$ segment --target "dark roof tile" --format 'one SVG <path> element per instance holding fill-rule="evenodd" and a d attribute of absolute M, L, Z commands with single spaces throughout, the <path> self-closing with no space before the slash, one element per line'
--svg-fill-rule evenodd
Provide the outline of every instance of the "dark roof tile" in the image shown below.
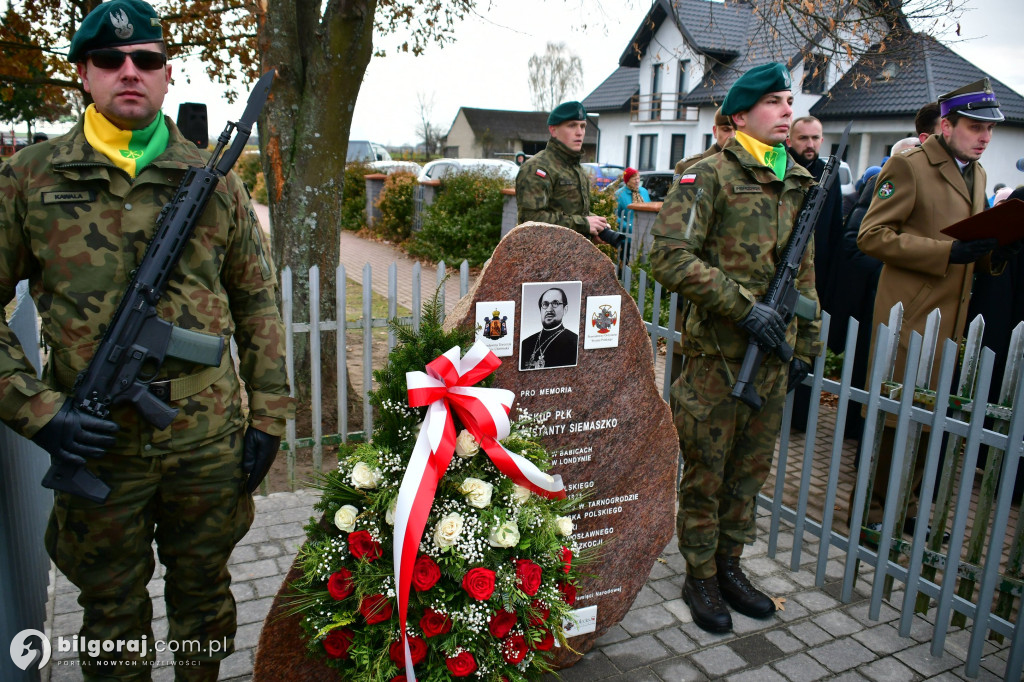
<path fill-rule="evenodd" d="M 905 44 L 894 44 L 885 53 L 879 53 L 877 45 L 839 80 L 827 95 L 810 108 L 811 114 L 825 120 L 856 118 L 866 119 L 899 116 L 913 116 L 921 106 L 936 99 L 940 95 L 987 76 L 985 72 L 968 61 L 934 38 L 920 34 L 912 34 Z M 1008 124 L 1024 124 L 1024 97 L 989 75 L 991 84 Z M 885 58 L 890 55 L 899 55 L 890 61 Z"/>
<path fill-rule="evenodd" d="M 620 66 L 593 91 L 582 102 L 589 112 L 629 111 L 631 97 L 639 92 L 639 67 Z"/>

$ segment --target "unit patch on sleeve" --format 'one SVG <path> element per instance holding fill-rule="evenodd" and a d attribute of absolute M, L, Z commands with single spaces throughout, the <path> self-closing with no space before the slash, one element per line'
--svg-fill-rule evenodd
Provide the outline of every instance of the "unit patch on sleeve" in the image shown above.
<path fill-rule="evenodd" d="M 880 186 L 876 195 L 883 200 L 892 196 L 894 192 L 894 184 L 890 181 L 884 181 Z"/>

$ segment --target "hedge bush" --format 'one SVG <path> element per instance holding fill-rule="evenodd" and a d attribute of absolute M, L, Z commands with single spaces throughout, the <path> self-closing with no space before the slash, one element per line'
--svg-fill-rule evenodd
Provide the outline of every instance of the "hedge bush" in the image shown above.
<path fill-rule="evenodd" d="M 363 162 L 353 162 L 346 165 L 343 177 L 343 184 L 342 189 L 343 195 L 340 221 L 342 229 L 352 231 L 357 231 L 363 228 L 366 222 L 365 208 L 366 196 L 364 176 L 373 171 Z"/>
<path fill-rule="evenodd" d="M 424 212 L 421 229 L 408 244 L 407 250 L 412 255 L 456 265 L 464 259 L 472 266 L 480 266 L 490 257 L 500 238 L 503 201 L 501 190 L 505 185 L 504 179 L 483 173 L 469 172 L 442 179 L 435 201 Z"/>
<path fill-rule="evenodd" d="M 379 237 L 396 242 L 402 242 L 410 237 L 413 223 L 414 201 L 414 193 L 417 183 L 417 176 L 407 172 L 397 171 L 387 176 L 375 206 L 380 209 L 380 215 L 374 222 L 372 229 Z"/>
<path fill-rule="evenodd" d="M 257 203 L 268 204 L 267 192 L 259 151 L 245 151 L 240 157 L 236 163 L 234 170 L 246 185 L 251 196 Z"/>

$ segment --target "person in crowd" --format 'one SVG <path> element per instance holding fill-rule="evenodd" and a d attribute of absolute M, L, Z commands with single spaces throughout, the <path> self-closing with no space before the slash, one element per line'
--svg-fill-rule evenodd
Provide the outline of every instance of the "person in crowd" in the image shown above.
<path fill-rule="evenodd" d="M 651 262 L 654 275 L 666 288 L 688 299 L 683 339 L 686 363 L 671 389 L 684 466 L 680 483 L 677 525 L 679 547 L 688 568 L 682 594 L 698 626 L 711 632 L 728 632 L 733 626 L 728 606 L 750 617 L 766 618 L 775 611 L 774 601 L 750 583 L 739 563 L 744 544 L 754 542 L 756 497 L 770 470 L 787 390 L 808 376 L 811 359 L 820 353 L 820 319 L 794 319 L 787 325 L 776 311 L 760 301 L 774 276 L 779 257 L 790 236 L 813 176 L 788 155 L 784 144 L 793 114 L 790 73 L 782 63 L 769 63 L 750 69 L 730 87 L 721 111 L 731 117 L 737 132 L 721 152 L 690 166 L 671 189 L 654 226 Z M 764 404 L 757 410 L 729 396 L 751 338 L 767 350 L 754 387 Z M 797 289 L 818 307 L 814 286 L 813 245 L 806 252 L 797 276 Z M 776 351 L 784 341 L 795 350 L 791 363 L 784 362 Z"/>
<path fill-rule="evenodd" d="M 848 264 L 842 256 L 841 246 L 842 230 L 842 195 L 838 178 L 830 189 L 825 205 L 814 229 L 815 283 L 821 307 L 831 315 L 827 345 L 835 353 L 841 353 L 844 347 L 848 319 L 863 293 L 846 286 Z M 808 170 L 817 181 L 821 180 L 826 164 L 819 154 L 823 139 L 823 126 L 816 117 L 806 116 L 794 120 L 790 131 L 788 152 L 795 162 Z M 811 396 L 809 387 L 802 385 L 796 387 L 792 427 L 799 431 L 805 430 Z"/>
<path fill-rule="evenodd" d="M 233 652 L 237 618 L 227 563 L 235 544 L 246 534 L 255 514 L 252 493 L 273 462 L 288 418 L 294 413 L 285 366 L 285 333 L 276 303 L 276 277 L 267 240 L 241 180 L 233 172 L 220 182 L 157 307 L 161 319 L 190 330 L 223 338 L 225 351 L 219 369 L 168 358 L 150 384 L 155 396 L 179 412 L 167 429 L 152 428 L 130 405 L 115 406 L 106 417 L 83 411 L 70 396 L 77 375 L 85 369 L 154 233 L 161 210 L 171 199 L 189 167 L 204 166 L 207 160 L 160 111 L 171 79 L 160 18 L 144 0 L 116 0 L 99 4 L 83 19 L 71 41 L 68 56 L 93 102 L 68 134 L 29 146 L 0 167 L 0 306 L 12 301 L 18 281 L 27 279 L 41 319 L 41 334 L 50 351 L 43 377 L 38 379 L 6 322 L 0 317 L 0 420 L 37 444 L 54 460 L 85 468 L 112 488 L 104 504 L 56 491 L 44 543 L 55 564 L 80 591 L 79 602 L 84 609 L 79 659 L 85 680 L 149 680 L 154 660 L 153 609 L 147 587 L 155 568 L 153 543 L 163 567 L 169 645 L 176 653 L 175 680 L 216 680 L 221 659 Z M 240 361 L 237 375 L 227 347 L 233 335 Z M 136 644 L 136 649 L 106 648 L 112 642 Z M 248 400 L 244 409 L 239 378 L 244 382 Z"/>
<path fill-rule="evenodd" d="M 860 226 L 856 244 L 862 252 L 882 262 L 875 300 L 872 329 L 888 321 L 890 309 L 896 302 L 903 302 L 904 313 L 893 377 L 902 382 L 911 331 L 923 333 L 928 314 L 937 307 L 941 312 L 939 338 L 958 340 L 963 332 L 975 263 L 984 270 L 991 268 L 990 253 L 997 244 L 993 239 L 955 240 L 940 230 L 985 209 L 986 174 L 978 161 L 991 140 L 994 126 L 1004 119 L 987 78 L 940 96 L 940 133 L 928 136 L 920 146 L 892 156 L 877 176 L 875 194 Z M 894 423 L 885 423 L 876 474 L 865 522 L 871 527 L 880 527 L 890 471 L 895 432 Z M 917 457 L 911 488 L 915 492 L 923 474 L 923 457 Z M 917 501 L 912 491 L 907 530 L 912 530 L 917 511 Z M 919 453 L 927 450 L 928 432 L 921 435 Z M 934 389 L 940 363 L 935 363 L 930 385 Z"/>
<path fill-rule="evenodd" d="M 728 140 L 735 136 L 735 129 L 730 118 L 722 113 L 722 109 L 720 107 L 715 113 L 714 122 L 712 128 L 712 135 L 715 141 L 707 150 L 680 160 L 675 164 L 674 175 L 676 180 L 688 168 L 699 161 L 721 152 Z"/>
<path fill-rule="evenodd" d="M 922 145 L 929 136 L 940 134 L 940 106 L 938 102 L 929 102 L 921 107 L 915 115 L 915 130 L 919 140 Z"/>
<path fill-rule="evenodd" d="M 628 208 L 630 203 L 645 203 L 651 201 L 648 190 L 640 185 L 640 178 L 637 170 L 631 167 L 625 170 L 622 175 L 623 184 L 616 192 L 616 215 L 619 231 L 631 233 L 632 229 L 634 211 Z"/>
<path fill-rule="evenodd" d="M 570 228 L 583 235 L 597 239 L 603 230 L 610 228 L 605 217 L 592 214 L 590 210 L 590 179 L 580 163 L 587 122 L 587 113 L 581 102 L 571 101 L 560 104 L 551 111 L 547 120 L 550 138 L 544 150 L 522 162 L 516 180 L 516 194 L 518 210 L 518 222 L 538 221 Z"/>
<path fill-rule="evenodd" d="M 993 189 L 993 195 L 989 198 L 988 203 L 989 207 L 993 207 L 996 203 L 996 198 L 999 192 L 1007 186 L 1003 183 L 997 183 Z"/>

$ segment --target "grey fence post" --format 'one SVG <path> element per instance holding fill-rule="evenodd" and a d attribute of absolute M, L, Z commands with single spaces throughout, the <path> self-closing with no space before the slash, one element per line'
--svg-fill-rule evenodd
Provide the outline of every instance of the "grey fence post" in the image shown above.
<path fill-rule="evenodd" d="M 502 238 L 518 224 L 518 214 L 517 201 L 514 189 L 506 188 L 501 190 L 503 197 L 503 202 L 501 228 L 500 236 Z"/>
<path fill-rule="evenodd" d="M 434 201 L 440 181 L 436 180 L 425 180 L 417 183 L 414 192 L 414 205 L 413 224 L 412 229 L 413 233 L 419 232 L 422 228 L 423 216 L 426 210 Z"/>
<path fill-rule="evenodd" d="M 33 629 L 43 633 L 46 619 L 47 586 L 49 577 L 49 559 L 43 546 L 43 537 L 48 516 L 53 500 L 52 493 L 40 485 L 50 460 L 42 450 L 0 423 L 0 501 L 0 605 L 0 640 L 3 644 L 0 660 L 0 679 L 9 680 L 20 679 L 39 680 L 39 670 L 34 668 L 24 671 L 15 665 L 7 650 L 15 636 L 24 629 Z M 22 281 L 17 288 L 17 305 L 9 324 L 38 373 L 41 366 L 35 308 L 28 294 L 27 282 Z M 30 637 L 27 644 L 38 649 L 41 643 Z"/>

